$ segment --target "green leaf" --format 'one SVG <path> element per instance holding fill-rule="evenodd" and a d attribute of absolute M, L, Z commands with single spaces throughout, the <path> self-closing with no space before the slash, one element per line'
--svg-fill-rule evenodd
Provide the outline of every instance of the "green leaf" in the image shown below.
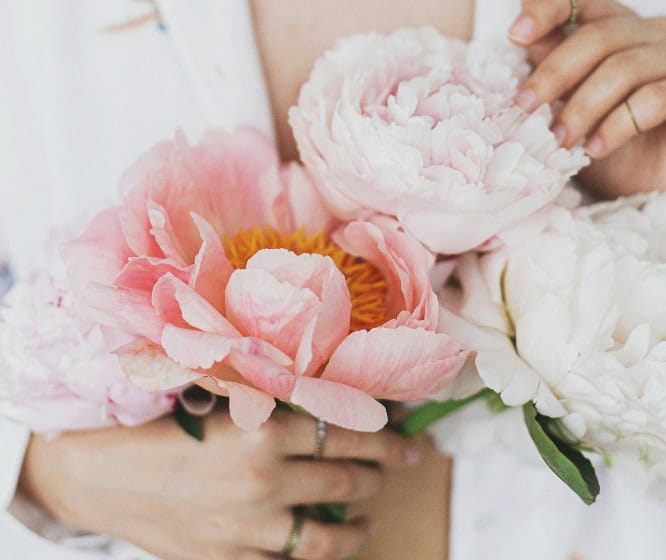
<path fill-rule="evenodd" d="M 477 393 L 464 399 L 452 399 L 440 402 L 429 402 L 413 410 L 400 422 L 393 427 L 400 433 L 408 437 L 414 437 L 419 435 L 426 431 L 431 425 L 453 412 L 478 399 L 493 393 L 491 389 L 483 389 Z"/>
<path fill-rule="evenodd" d="M 311 506 L 309 506 L 307 512 L 308 516 L 324 523 L 333 523 L 338 524 L 346 522 L 346 508 L 344 504 L 338 504 L 330 503 L 328 504 L 318 504 Z"/>
<path fill-rule="evenodd" d="M 555 474 L 566 484 L 589 506 L 594 502 L 600 491 L 599 483 L 593 467 L 589 460 L 578 450 L 549 432 L 548 427 L 549 420 L 539 414 L 531 401 L 523 406 L 524 419 L 529 433 L 543 459 Z"/>
<path fill-rule="evenodd" d="M 202 421 L 201 417 L 192 415 L 178 402 L 174 411 L 174 416 L 179 425 L 182 427 L 185 432 L 198 441 L 203 441 L 204 436 L 203 431 Z"/>
<path fill-rule="evenodd" d="M 510 407 L 504 403 L 500 394 L 493 391 L 489 391 L 484 395 L 484 399 L 489 410 L 493 413 L 498 414 L 505 411 L 509 409 Z"/>

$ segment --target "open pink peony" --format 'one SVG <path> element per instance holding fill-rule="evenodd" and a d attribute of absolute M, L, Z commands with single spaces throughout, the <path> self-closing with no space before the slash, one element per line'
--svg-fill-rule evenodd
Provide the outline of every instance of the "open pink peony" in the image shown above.
<path fill-rule="evenodd" d="M 302 89 L 297 106 L 290 110 L 290 119 L 302 161 L 314 177 L 318 188 L 335 214 L 342 219 L 356 219 L 379 213 L 395 217 L 405 228 L 436 253 L 459 254 L 490 242 L 508 241 L 511 233 L 522 235 L 537 212 L 556 199 L 569 178 L 588 162 L 580 147 L 571 151 L 560 148 L 549 129 L 551 110 L 545 105 L 529 116 L 513 104 L 513 97 L 529 69 L 519 49 L 448 39 L 432 28 L 402 30 L 389 35 L 369 34 L 345 38 L 319 59 Z"/>
<path fill-rule="evenodd" d="M 376 431 L 387 422 L 385 408 L 374 399 L 412 400 L 428 397 L 444 388 L 458 372 L 467 354 L 449 336 L 434 332 L 438 322 L 438 302 L 427 277 L 434 257 L 392 219 L 384 218 L 338 225 L 323 206 L 305 171 L 295 163 L 281 168 L 275 148 L 265 136 L 250 128 L 233 133 L 211 132 L 193 147 L 180 135 L 153 148 L 124 175 L 122 204 L 99 214 L 82 236 L 64 246 L 63 253 L 71 282 L 86 305 L 105 323 L 127 329 L 139 338 L 116 351 L 123 369 L 141 388 L 164 391 L 196 381 L 230 397 L 231 418 L 244 429 L 255 429 L 271 415 L 276 398 L 299 406 L 322 420 L 355 430 Z"/>

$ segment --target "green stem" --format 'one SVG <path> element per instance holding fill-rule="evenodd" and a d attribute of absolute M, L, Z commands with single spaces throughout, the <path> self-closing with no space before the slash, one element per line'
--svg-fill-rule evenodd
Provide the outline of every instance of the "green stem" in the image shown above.
<path fill-rule="evenodd" d="M 397 431 L 408 437 L 414 437 L 419 435 L 426 431 L 430 426 L 453 412 L 478 399 L 488 396 L 494 392 L 489 389 L 483 389 L 475 394 L 463 399 L 452 399 L 441 402 L 429 402 L 411 411 L 407 416 L 394 426 Z"/>

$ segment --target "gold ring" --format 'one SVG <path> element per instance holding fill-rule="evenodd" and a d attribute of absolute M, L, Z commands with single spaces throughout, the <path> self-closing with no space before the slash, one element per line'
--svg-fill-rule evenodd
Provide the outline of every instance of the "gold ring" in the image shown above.
<path fill-rule="evenodd" d="M 630 116 L 632 122 L 638 134 L 641 134 L 642 132 L 639 126 L 635 115 L 629 103 L 629 100 L 625 100 L 624 104 L 625 104 Z"/>
<path fill-rule="evenodd" d="M 316 440 L 315 449 L 313 455 L 313 460 L 319 460 L 323 457 L 327 436 L 328 431 L 326 422 L 320 419 L 318 419 L 316 427 Z"/>
<path fill-rule="evenodd" d="M 281 557 L 286 560 L 290 559 L 301 537 L 305 517 L 303 512 L 299 509 L 295 509 L 293 513 L 293 526 L 288 536 L 287 541 L 281 553 Z"/>
<path fill-rule="evenodd" d="M 579 13 L 578 0 L 570 0 L 571 8 L 569 17 L 567 21 L 567 25 L 576 25 Z"/>

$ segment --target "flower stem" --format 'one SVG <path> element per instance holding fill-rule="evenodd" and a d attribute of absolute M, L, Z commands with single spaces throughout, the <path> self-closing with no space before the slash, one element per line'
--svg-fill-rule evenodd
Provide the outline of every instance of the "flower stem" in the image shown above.
<path fill-rule="evenodd" d="M 440 402 L 429 402 L 413 410 L 404 418 L 393 426 L 398 432 L 408 437 L 415 437 L 426 431 L 431 425 L 464 406 L 480 398 L 486 398 L 495 393 L 491 390 L 486 388 L 471 396 L 463 399 L 452 399 Z"/>

